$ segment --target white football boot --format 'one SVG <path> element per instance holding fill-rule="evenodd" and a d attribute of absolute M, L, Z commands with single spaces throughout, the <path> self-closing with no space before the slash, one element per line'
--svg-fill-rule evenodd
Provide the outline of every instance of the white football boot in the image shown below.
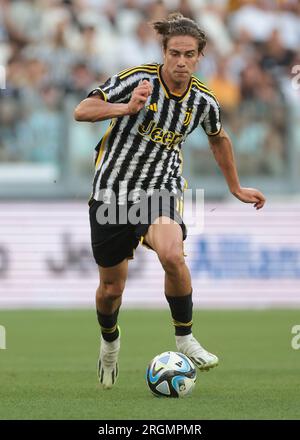
<path fill-rule="evenodd" d="M 100 384 L 102 385 L 104 389 L 111 389 L 116 382 L 118 375 L 118 356 L 120 349 L 120 328 L 119 330 L 119 335 L 117 339 L 111 342 L 109 342 L 103 339 L 102 334 L 101 337 L 100 353 L 98 361 L 98 375 Z"/>
<path fill-rule="evenodd" d="M 207 371 L 212 368 L 218 365 L 219 360 L 217 356 L 209 352 L 202 347 L 198 341 L 194 338 L 192 334 L 182 336 L 175 336 L 176 342 L 177 350 L 182 353 L 189 357 L 196 366 L 202 371 Z"/>

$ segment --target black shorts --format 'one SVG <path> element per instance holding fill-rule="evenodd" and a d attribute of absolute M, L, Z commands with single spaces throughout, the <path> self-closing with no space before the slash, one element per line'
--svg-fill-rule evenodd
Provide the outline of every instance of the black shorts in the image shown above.
<path fill-rule="evenodd" d="M 178 200 L 174 199 L 170 204 L 167 209 L 161 205 L 155 209 L 151 209 L 151 198 L 149 198 L 149 208 L 147 213 L 147 217 L 137 223 L 130 221 L 130 218 L 124 225 L 124 215 L 121 223 L 119 219 L 119 211 L 116 216 L 117 220 L 107 222 L 109 223 L 102 224 L 98 221 L 99 217 L 98 207 L 102 211 L 105 207 L 103 202 L 92 199 L 89 202 L 89 213 L 91 232 L 91 239 L 93 255 L 96 262 L 99 266 L 106 267 L 115 266 L 127 258 L 132 259 L 136 248 L 146 234 L 150 225 L 154 222 L 155 219 L 161 216 L 166 216 L 176 221 L 181 226 L 183 234 L 183 240 L 185 240 L 187 235 L 186 227 L 181 216 L 183 203 L 178 205 Z M 127 214 L 133 205 L 129 203 L 127 207 L 117 208 L 125 210 Z M 134 210 L 138 209 L 138 205 L 134 205 Z"/>

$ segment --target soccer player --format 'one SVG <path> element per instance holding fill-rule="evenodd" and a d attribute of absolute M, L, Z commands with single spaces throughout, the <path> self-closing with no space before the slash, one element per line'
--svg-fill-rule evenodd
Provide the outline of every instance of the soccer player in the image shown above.
<path fill-rule="evenodd" d="M 124 70 L 109 79 L 93 91 L 76 107 L 74 116 L 77 121 L 94 122 L 111 119 L 110 126 L 96 148 L 95 171 L 92 196 L 89 202 L 92 246 L 94 258 L 99 267 L 100 283 L 96 293 L 96 304 L 98 321 L 101 329 L 101 341 L 98 368 L 99 382 L 106 388 L 112 388 L 118 376 L 118 356 L 120 348 L 120 332 L 117 321 L 128 270 L 128 259 L 132 258 L 135 249 L 140 241 L 156 252 L 165 274 L 165 295 L 169 305 L 174 324 L 177 350 L 189 356 L 200 370 L 207 370 L 218 365 L 218 358 L 201 346 L 192 333 L 192 288 L 190 272 L 185 262 L 183 250 L 183 241 L 186 237 L 186 228 L 182 220 L 182 193 L 186 185 L 182 173 L 182 158 L 181 151 L 188 135 L 199 126 L 204 129 L 215 158 L 223 173 L 231 193 L 241 201 L 254 204 L 255 209 L 263 208 L 265 201 L 264 195 L 256 189 L 240 187 L 231 141 L 221 125 L 219 105 L 212 92 L 193 75 L 206 43 L 205 34 L 194 21 L 176 13 L 163 20 L 152 23 L 153 27 L 162 38 L 164 64 L 146 64 Z M 146 193 L 149 202 L 156 190 L 164 190 L 177 198 L 176 202 L 155 209 L 149 208 L 151 216 L 144 222 L 112 222 L 105 224 L 99 220 L 103 207 L 114 206 L 118 213 L 123 206 L 130 207 L 141 202 L 141 192 Z"/>

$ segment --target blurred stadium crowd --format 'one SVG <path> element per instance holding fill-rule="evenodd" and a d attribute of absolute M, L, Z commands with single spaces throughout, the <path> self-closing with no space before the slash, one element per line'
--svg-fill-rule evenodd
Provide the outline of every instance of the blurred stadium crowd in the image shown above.
<path fill-rule="evenodd" d="M 92 149 L 99 139 L 103 129 L 97 124 L 79 124 L 72 121 L 72 107 L 86 96 L 87 92 L 111 75 L 125 68 L 147 62 L 162 62 L 160 43 L 147 23 L 151 20 L 161 18 L 176 10 L 197 21 L 207 34 L 208 43 L 196 75 L 213 90 L 220 101 L 225 127 L 232 137 L 238 156 L 240 173 L 246 175 L 281 176 L 286 173 L 290 146 L 300 151 L 300 89 L 292 86 L 292 67 L 300 64 L 300 3 L 296 0 L 260 1 L 238 0 L 79 0 L 0 0 L 0 64 L 6 68 L 6 89 L 1 91 L 0 120 L 0 162 L 30 162 L 59 164 L 67 155 L 78 175 L 91 177 Z M 187 147 L 193 174 L 210 174 L 212 168 L 205 136 L 198 131 L 190 138 Z"/>

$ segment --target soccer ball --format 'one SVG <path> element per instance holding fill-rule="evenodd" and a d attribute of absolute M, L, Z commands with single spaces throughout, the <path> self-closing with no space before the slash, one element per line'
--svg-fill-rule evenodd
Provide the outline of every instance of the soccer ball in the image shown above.
<path fill-rule="evenodd" d="M 176 397 L 183 397 L 189 395 L 195 386 L 196 378 L 196 369 L 192 361 L 182 353 L 169 351 L 157 355 L 150 363 L 147 369 L 146 377 L 147 383 L 150 389 L 155 396 Z"/>

